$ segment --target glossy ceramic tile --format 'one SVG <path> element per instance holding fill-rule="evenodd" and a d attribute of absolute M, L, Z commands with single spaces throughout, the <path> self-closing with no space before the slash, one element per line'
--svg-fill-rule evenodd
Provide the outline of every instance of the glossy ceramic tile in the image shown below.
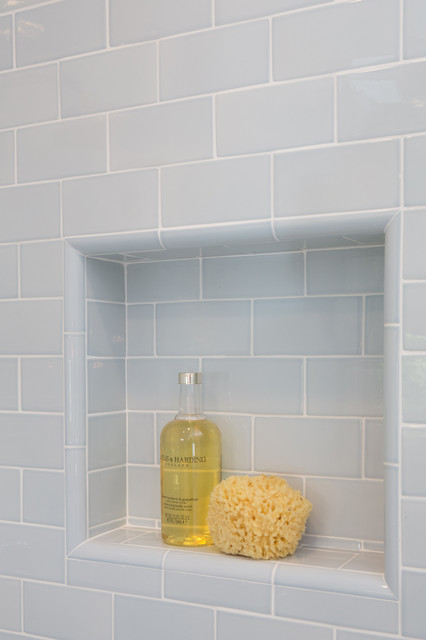
<path fill-rule="evenodd" d="M 65 335 L 64 345 L 65 349 L 64 360 L 65 404 L 65 419 L 66 445 L 86 445 L 86 364 L 85 357 L 86 353 L 85 338 L 85 334 L 75 335 L 70 335 Z"/>
<path fill-rule="evenodd" d="M 385 323 L 395 324 L 400 322 L 400 292 L 401 288 L 399 282 L 401 270 L 401 238 L 402 218 L 402 214 L 398 214 L 392 218 L 387 228 L 385 240 L 385 263 L 384 288 L 385 292 L 384 307 L 384 319 Z"/>
<path fill-rule="evenodd" d="M 420 356 L 402 356 L 402 401 L 403 421 L 413 423 L 422 423 L 426 422 L 426 397 L 425 393 L 426 387 L 426 357 Z"/>
<path fill-rule="evenodd" d="M 63 117 L 106 111 L 135 106 L 156 101 L 157 90 L 156 71 L 157 66 L 155 44 L 144 45 L 96 54 L 62 62 L 60 66 L 61 88 L 61 112 Z M 143 78 L 143 82 L 135 82 L 135 76 Z"/>
<path fill-rule="evenodd" d="M 134 358 L 127 361 L 127 382 L 128 410 L 147 410 L 151 411 L 156 409 L 176 411 L 178 403 L 178 392 L 177 385 L 178 373 L 184 371 L 199 371 L 199 361 L 195 358 L 163 358 L 159 359 L 147 358 Z"/>
<path fill-rule="evenodd" d="M 1 18 L 0 19 L 0 70 L 12 68 L 13 64 L 13 52 L 12 33 L 13 31 L 12 16 L 6 16 Z"/>
<path fill-rule="evenodd" d="M 124 269 L 123 265 L 103 260 L 89 258 L 86 261 L 86 294 L 88 299 L 99 300 L 114 302 L 124 302 L 125 298 L 124 277 Z"/>
<path fill-rule="evenodd" d="M 138 412 L 130 412 L 127 419 L 128 421 L 127 433 L 128 443 L 128 454 L 127 459 L 129 463 L 140 464 L 155 464 L 155 446 L 154 423 L 154 414 Z"/>
<path fill-rule="evenodd" d="M 300 150 L 276 155 L 274 161 L 275 190 L 274 199 L 275 216 L 290 216 L 306 214 L 332 213 L 397 207 L 399 203 L 398 175 L 399 171 L 399 149 L 396 140 L 363 144 L 335 146 L 318 149 Z M 310 189 L 303 188 L 308 181 Z M 375 176 L 375 180 L 371 181 L 372 172 Z"/>
<path fill-rule="evenodd" d="M 160 99 L 167 100 L 192 95 L 208 93 L 268 82 L 269 76 L 269 26 L 266 20 L 225 28 L 210 30 L 177 38 L 168 39 L 160 43 Z"/>
<path fill-rule="evenodd" d="M 213 154 L 212 107 L 210 98 L 200 98 L 146 107 L 118 113 L 110 115 L 110 146 L 111 168 L 114 170 L 153 166 L 211 158 Z"/>
<path fill-rule="evenodd" d="M 89 417 L 88 422 L 88 471 L 92 470 L 126 464 L 126 418 L 125 413 L 113 414 Z"/>
<path fill-rule="evenodd" d="M 404 223 L 403 228 L 404 232 L 403 241 L 403 276 L 408 279 L 426 279 L 426 255 L 424 251 L 423 234 L 426 230 L 426 210 L 423 209 L 418 211 L 407 211 L 404 215 Z"/>
<path fill-rule="evenodd" d="M 361 422 L 357 420 L 309 418 L 273 418 L 259 417 L 255 419 L 254 442 L 254 464 L 257 472 L 272 472 L 321 476 L 360 477 L 362 453 L 361 448 Z"/>
<path fill-rule="evenodd" d="M 88 499 L 89 503 L 88 522 L 90 527 L 116 520 L 125 516 L 126 506 L 126 470 L 125 466 L 109 469 L 94 471 L 90 472 L 88 476 Z"/>
<path fill-rule="evenodd" d="M 0 519 L 3 521 L 20 521 L 21 517 L 21 511 L 20 507 L 21 497 L 21 490 L 20 471 L 17 469 L 0 469 Z"/>
<path fill-rule="evenodd" d="M 66 533 L 66 548 L 68 554 L 76 547 L 86 540 L 87 536 L 87 489 L 86 476 L 87 472 L 86 453 L 86 447 L 71 447 L 66 449 L 65 456 L 66 496 L 66 520 L 67 524 Z"/>
<path fill-rule="evenodd" d="M 332 113 L 332 82 L 329 78 L 298 83 L 265 87 L 219 95 L 216 100 L 217 151 L 219 156 L 237 155 L 331 142 L 333 138 Z"/>
<path fill-rule="evenodd" d="M 14 413 L 1 413 L 0 418 L 0 464 L 8 466 L 38 467 L 52 469 L 62 468 L 63 462 L 63 431 L 62 420 L 60 416 Z"/>
<path fill-rule="evenodd" d="M 9 185 L 15 183 L 15 152 L 14 131 L 8 131 L 0 134 L 0 186 Z"/>
<path fill-rule="evenodd" d="M 43 242 L 25 245 L 21 246 L 20 254 L 21 297 L 59 297 L 63 295 L 63 244 L 59 241 Z"/>
<path fill-rule="evenodd" d="M 237 222 L 220 224 L 213 226 L 207 226 L 198 228 L 184 227 L 174 230 L 167 230 L 161 231 L 161 238 L 164 246 L 171 250 L 188 247 L 200 250 L 204 256 L 215 256 L 254 253 L 264 253 L 261 247 L 267 245 L 267 252 L 271 250 L 271 244 L 276 242 L 272 230 L 272 225 L 270 221 L 252 222 L 241 224 Z M 300 242 L 296 247 L 291 243 L 286 243 L 287 249 L 300 249 Z"/>
<path fill-rule="evenodd" d="M 22 66 L 59 58 L 103 48 L 105 44 L 105 6 L 101 0 L 93 0 L 88 7 L 83 0 L 64 0 L 63 2 L 50 4 L 26 11 L 18 12 L 16 20 L 16 47 L 17 65 Z M 84 14 L 84 20 L 81 19 Z"/>
<path fill-rule="evenodd" d="M 251 418 L 247 416 L 229 415 L 231 416 L 210 414 L 208 417 L 217 424 L 220 430 L 222 439 L 222 469 L 228 469 L 246 471 L 250 471 L 252 467 L 252 429 Z"/>
<path fill-rule="evenodd" d="M 0 271 L 2 275 L 0 283 L 0 297 L 4 299 L 7 298 L 18 298 L 18 245 L 0 246 Z"/>
<path fill-rule="evenodd" d="M 426 569 L 426 553 L 424 545 L 424 538 L 423 534 L 426 524 L 426 502 L 406 498 L 402 500 L 401 512 L 402 526 L 402 560 L 403 566 Z"/>
<path fill-rule="evenodd" d="M 160 471 L 158 467 L 129 466 L 128 471 L 128 505 L 129 517 L 133 517 L 160 518 L 160 498 L 161 494 L 160 485 Z"/>
<path fill-rule="evenodd" d="M 405 203 L 410 206 L 426 205 L 426 190 L 422 178 L 423 173 L 422 170 L 425 165 L 426 159 L 426 136 L 422 135 L 420 136 L 410 136 L 405 139 L 404 146 L 405 169 L 404 180 L 404 187 Z"/>
<path fill-rule="evenodd" d="M 426 619 L 424 603 L 424 594 L 426 587 L 426 576 L 424 572 L 420 573 L 409 571 L 402 571 L 402 633 L 406 636 L 411 636 L 417 638 L 426 638 Z"/>
<path fill-rule="evenodd" d="M 426 452 L 426 428 L 414 427 L 416 428 L 403 428 L 402 433 L 402 491 L 404 495 L 419 496 L 426 497 L 426 476 L 424 463 Z"/>
<path fill-rule="evenodd" d="M 340 77 L 338 81 L 338 111 L 339 115 L 338 128 L 339 140 L 350 140 L 412 133 L 426 130 L 426 98 L 424 86 L 421 80 L 425 72 L 425 61 L 411 64 L 401 65 L 387 69 L 375 70 L 347 76 Z"/>
<path fill-rule="evenodd" d="M 103 591 L 112 591 L 116 593 L 120 593 L 148 597 L 161 597 L 162 581 L 161 571 L 158 569 L 154 569 L 146 567 L 139 567 L 108 563 L 96 562 L 90 562 L 78 560 L 70 560 L 68 563 L 68 583 L 74 586 L 85 587 L 92 589 L 99 589 Z"/>
<path fill-rule="evenodd" d="M 111 630 L 112 598 L 109 594 L 75 588 L 70 590 L 61 585 L 48 585 L 33 583 L 26 583 L 24 589 L 24 632 L 54 637 L 60 640 L 66 637 L 79 638 L 83 640 L 110 640 L 112 636 Z M 68 633 L 63 633 L 66 628 Z M 51 615 L 54 610 L 55 615 Z"/>
<path fill-rule="evenodd" d="M 383 394 L 384 398 L 384 416 L 386 427 L 385 452 L 385 462 L 397 462 L 399 459 L 399 436 L 400 394 L 401 382 L 400 378 L 401 364 L 399 351 L 400 337 L 400 331 L 398 327 L 393 327 L 389 326 L 385 327 L 384 338 L 384 350 L 385 358 Z"/>
<path fill-rule="evenodd" d="M 343 2 L 310 11 L 291 13 L 274 19 L 272 29 L 274 79 L 279 80 L 327 73 L 340 70 L 389 63 L 399 58 L 399 6 L 397 0 L 370 0 L 366 2 L 351 3 Z M 383 15 L 386 10 L 387 20 L 383 23 Z M 364 37 L 359 38 L 360 29 Z"/>
<path fill-rule="evenodd" d="M 218 611 L 217 618 L 217 640 L 233 640 L 239 636 L 243 637 L 247 640 L 255 640 L 264 634 L 269 640 L 280 640 L 286 637 L 290 637 L 295 640 L 304 640 L 309 637 L 312 640 L 331 640 L 332 636 L 332 630 L 325 627 L 274 618 L 263 618 L 231 612 L 222 611 Z"/>
<path fill-rule="evenodd" d="M 60 207 L 59 184 L 55 183 L 15 187 L 0 189 L 0 232 L 3 242 L 12 242 L 16 240 L 28 240 L 57 237 L 60 235 Z M 34 211 L 37 211 L 37 217 L 34 216 Z"/>
<path fill-rule="evenodd" d="M 97 256 L 100 258 L 109 259 L 111 255 L 116 257 L 118 252 L 128 253 L 134 251 L 153 251 L 160 250 L 162 247 L 159 241 L 159 236 L 157 231 L 136 231 L 134 232 L 115 234 L 106 234 L 98 236 L 86 236 L 74 237 L 70 242 L 74 248 L 86 255 Z"/>
<path fill-rule="evenodd" d="M 106 171 L 106 119 L 103 115 L 89 118 L 65 121 L 20 129 L 17 134 L 18 172 L 18 182 L 29 182 L 96 173 L 102 173 Z"/>
<path fill-rule="evenodd" d="M 0 0 L 0 12 L 10 11 L 13 9 L 20 9 L 25 8 L 34 4 L 42 4 L 47 2 L 50 0 L 43 0 L 40 3 L 39 0 Z"/>
<path fill-rule="evenodd" d="M 0 361 L 0 410 L 18 410 L 19 405 L 18 390 L 18 359 L 14 358 L 2 358 Z"/>
<path fill-rule="evenodd" d="M 259 355 L 285 354 L 290 355 L 318 355 L 361 354 L 362 321 L 362 298 L 354 297 L 312 298 L 298 298 L 283 300 L 274 300 L 254 301 L 254 354 Z"/>
<path fill-rule="evenodd" d="M 400 478 L 399 467 L 388 465 L 385 468 L 385 483 L 386 497 L 385 520 L 385 577 L 386 581 L 396 598 L 400 597 L 400 507 L 399 488 Z"/>
<path fill-rule="evenodd" d="M 170 35 L 204 28 L 211 26 L 211 8 L 209 0 L 185 0 L 178 6 L 171 0 L 153 0 L 143 3 L 133 0 L 110 0 L 110 36 L 112 45 L 151 40 Z"/>
<path fill-rule="evenodd" d="M 198 299 L 200 295 L 200 262 L 196 260 L 168 261 L 162 261 L 150 263 L 130 264 L 127 268 L 127 302 L 148 302 Z"/>
<path fill-rule="evenodd" d="M 157 173 L 153 171 L 143 171 L 92 177 L 67 181 L 63 185 L 63 209 L 64 235 L 69 236 L 90 233 L 107 233 L 156 227 L 158 214 Z"/>
<path fill-rule="evenodd" d="M 64 472 L 48 471 L 38 471 L 24 470 L 23 477 L 23 518 L 24 522 L 49 525 L 63 527 L 65 515 L 65 497 Z"/>
<path fill-rule="evenodd" d="M 426 19 L 426 8 L 422 0 L 406 0 L 403 9 L 403 33 L 404 57 L 409 58 L 424 57 L 426 54 L 426 45 L 424 37 L 424 26 Z"/>
<path fill-rule="evenodd" d="M 51 301 L 30 301 L 0 302 L 0 353 L 6 355 L 23 354 L 33 354 L 54 355 L 62 352 L 62 305 L 61 301 L 53 300 Z"/>
<path fill-rule="evenodd" d="M 115 411 L 120 411 L 124 410 L 126 405 L 125 394 L 125 363 L 124 358 L 98 359 L 88 359 L 87 371 L 88 381 L 88 413 L 95 413 Z"/>
<path fill-rule="evenodd" d="M 87 302 L 87 352 L 89 356 L 125 356 L 126 348 L 126 327 L 125 308 L 124 304 L 105 302 Z"/>
<path fill-rule="evenodd" d="M 365 420 L 365 448 L 364 455 L 365 477 L 380 479 L 384 477 L 384 457 L 385 453 L 384 449 L 385 433 L 385 426 L 383 421 L 373 420 Z"/>
<path fill-rule="evenodd" d="M 270 216 L 270 159 L 264 155 L 256 157 L 214 161 L 167 168 L 162 170 L 161 181 L 162 222 L 165 227 L 187 224 L 200 224 L 265 218 Z M 209 242 L 213 239 L 209 234 Z"/>
<path fill-rule="evenodd" d="M 384 298 L 381 294 L 376 296 L 366 296 L 365 301 L 364 347 L 366 355 L 383 355 L 384 343 Z"/>
<path fill-rule="evenodd" d="M 426 288 L 426 283 L 413 283 L 409 284 L 405 284 L 403 288 L 403 342 L 405 350 L 424 351 L 426 348 L 426 329 L 424 325 L 424 319 L 426 312 L 425 300 Z"/>
<path fill-rule="evenodd" d="M 356 248 L 348 250 L 312 251 L 308 252 L 306 268 L 307 272 L 307 290 L 309 294 L 320 294 L 379 293 L 384 291 L 384 251 L 382 247 L 368 247 L 366 248 Z"/>
<path fill-rule="evenodd" d="M 216 23 L 220 24 L 248 19 L 305 7 L 321 3 L 321 0 L 265 0 L 261 5 L 255 0 L 216 0 L 215 5 L 215 15 Z"/>
<path fill-rule="evenodd" d="M 146 304 L 133 304 L 127 306 L 127 355 L 132 356 L 141 356 L 154 355 L 154 305 Z"/>
<path fill-rule="evenodd" d="M 251 324 L 251 309 L 249 301 L 201 301 L 180 303 L 158 304 L 156 308 L 156 353 L 160 356 L 190 356 L 223 355 L 233 356 L 250 354 Z"/>
<path fill-rule="evenodd" d="M 63 246 L 64 272 L 64 291 L 66 292 L 64 296 L 64 332 L 81 332 L 85 330 L 85 302 L 86 298 L 85 279 L 85 258 L 65 242 Z"/>
<path fill-rule="evenodd" d="M 1 603 L 0 607 L 0 611 L 2 623 L 2 628 L 13 631 L 20 631 L 21 627 L 22 605 L 22 585 L 20 581 L 7 578 L 0 578 L 0 599 Z"/>
<path fill-rule="evenodd" d="M 299 253 L 291 253 L 287 254 L 279 254 L 214 258 L 210 258 L 203 261 L 202 281 L 203 281 L 203 298 L 243 298 L 288 296 L 303 295 L 304 290 L 303 263 L 303 255 Z"/>
<path fill-rule="evenodd" d="M 4 128 L 56 119 L 58 118 L 58 91 L 57 68 L 55 64 L 48 65 L 17 71 L 12 73 L 4 74 L 0 77 L 0 91 L 3 97 L 0 107 L 0 128 Z"/>
<path fill-rule="evenodd" d="M 25 411 L 37 411 L 60 412 L 64 410 L 63 391 L 63 363 L 62 358 L 21 358 L 21 391 L 22 409 Z"/>

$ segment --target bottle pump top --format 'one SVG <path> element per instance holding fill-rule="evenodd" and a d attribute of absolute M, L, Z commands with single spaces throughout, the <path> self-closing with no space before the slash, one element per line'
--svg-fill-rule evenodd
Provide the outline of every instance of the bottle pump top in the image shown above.
<path fill-rule="evenodd" d="M 199 372 L 182 372 L 178 374 L 178 383 L 181 384 L 201 384 L 202 382 L 202 374 Z"/>

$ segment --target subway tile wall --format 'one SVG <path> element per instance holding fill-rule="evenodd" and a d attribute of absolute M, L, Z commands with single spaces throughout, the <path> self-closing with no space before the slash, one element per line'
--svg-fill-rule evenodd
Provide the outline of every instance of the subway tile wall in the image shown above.
<path fill-rule="evenodd" d="M 426 639 L 425 613 L 426 571 L 421 535 L 425 521 L 425 307 L 422 302 L 426 277 L 426 191 L 423 178 L 426 153 L 425 71 L 426 67 L 426 12 L 423 0 L 141 0 L 0 0 L 0 638 L 137 638 L 143 625 L 159 639 L 192 621 L 188 634 L 223 640 L 239 635 L 328 640 Z M 356 537 L 379 541 L 383 482 L 387 488 L 385 523 L 393 531 L 386 554 L 400 559 L 388 574 L 398 601 L 355 598 L 286 585 L 280 571 L 272 600 L 260 580 L 251 600 L 247 583 L 239 584 L 247 598 L 234 597 L 235 612 L 224 607 L 224 580 L 198 578 L 183 584 L 183 572 L 171 566 L 165 594 L 159 569 L 67 561 L 67 555 L 81 540 L 78 531 L 101 532 L 106 522 L 124 522 L 123 495 L 136 522 L 157 520 L 157 430 L 176 410 L 176 383 L 172 368 L 204 367 L 206 405 L 223 430 L 226 470 L 279 472 L 291 476 L 319 505 L 326 495 L 335 496 L 329 519 L 312 518 L 310 536 L 353 536 L 339 514 L 351 499 L 365 502 Z M 243 391 L 260 369 L 292 389 L 284 406 L 272 399 L 260 406 Z M 185 317 L 197 313 L 196 333 L 210 326 L 212 338 L 184 351 L 171 334 L 172 311 L 179 312 L 181 340 L 187 340 Z M 365 246 L 365 236 L 380 217 L 384 225 L 400 210 L 385 234 L 394 254 L 399 245 L 401 265 Z M 76 282 L 78 255 L 69 253 L 68 239 L 87 253 L 96 253 L 99 233 L 112 261 L 86 259 L 87 283 Z M 334 331 L 339 353 L 322 353 L 330 315 L 350 318 Z M 267 332 L 278 323 L 293 331 L 291 314 L 299 312 L 304 321 L 291 343 L 283 330 L 273 342 Z M 88 429 L 84 396 L 71 403 L 69 392 L 88 376 Z M 218 329 L 219 310 L 231 335 L 238 317 L 241 329 L 232 345 Z M 224 371 L 242 384 L 232 385 L 232 403 L 216 380 Z M 203 256 L 202 297 L 192 279 L 201 262 L 195 248 L 208 245 Z M 175 273 L 154 259 L 166 249 L 180 263 Z M 286 464 L 271 444 L 272 438 L 291 443 Z M 89 498 L 98 511 L 83 510 L 87 497 L 80 472 L 89 468 Z M 80 363 L 85 351 L 85 297 L 90 347 L 87 371 Z M 341 456 L 312 454 L 331 439 Z M 154 261 L 120 266 L 123 251 L 139 261 L 149 255 Z M 235 245 L 251 242 L 249 255 L 235 257 Z M 386 425 L 385 476 L 379 454 Z M 397 283 L 382 302 L 383 279 Z M 353 390 L 364 397 L 362 417 Z M 137 277 L 141 268 L 152 271 L 145 281 Z M 141 499 L 138 486 L 155 488 Z M 381 374 L 386 382 L 384 397 L 378 392 Z M 175 601 L 182 588 L 188 603 Z M 342 392 L 330 394 L 330 379 Z M 265 609 L 247 611 L 252 601 Z M 161 395 L 154 379 L 164 379 Z"/>

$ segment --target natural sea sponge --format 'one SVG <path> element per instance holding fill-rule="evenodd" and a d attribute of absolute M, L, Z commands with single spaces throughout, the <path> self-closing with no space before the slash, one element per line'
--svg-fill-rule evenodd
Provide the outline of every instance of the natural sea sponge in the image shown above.
<path fill-rule="evenodd" d="M 207 521 L 214 544 L 224 553 L 266 559 L 284 557 L 295 552 L 305 528 L 306 522 L 313 505 L 282 478 L 274 476 L 258 475 L 256 476 L 230 476 L 215 487 L 211 494 Z"/>

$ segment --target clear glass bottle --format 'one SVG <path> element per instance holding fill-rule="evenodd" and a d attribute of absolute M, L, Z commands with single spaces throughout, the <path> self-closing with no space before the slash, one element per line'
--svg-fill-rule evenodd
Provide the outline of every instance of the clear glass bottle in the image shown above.
<path fill-rule="evenodd" d="M 161 519 L 162 539 L 168 544 L 182 546 L 198 546 L 212 544 L 207 522 L 207 517 L 210 494 L 213 489 L 221 480 L 221 436 L 217 425 L 206 418 L 202 413 L 201 373 L 179 373 L 178 380 L 180 387 L 179 411 L 174 420 L 166 424 L 162 429 L 160 443 L 161 475 Z"/>

